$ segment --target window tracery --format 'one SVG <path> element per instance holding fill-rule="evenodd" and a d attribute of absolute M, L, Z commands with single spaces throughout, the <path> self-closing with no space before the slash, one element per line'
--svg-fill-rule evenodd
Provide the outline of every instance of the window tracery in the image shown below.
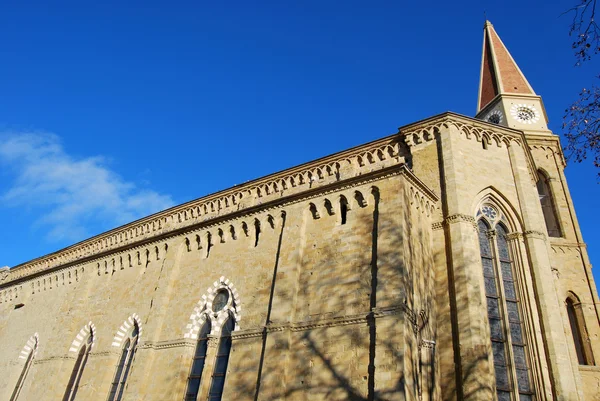
<path fill-rule="evenodd" d="M 223 393 L 228 362 L 232 341 L 231 335 L 238 327 L 240 316 L 239 298 L 237 292 L 230 281 L 222 277 L 208 291 L 208 295 L 204 295 L 199 307 L 195 309 L 195 313 L 197 321 L 193 326 L 197 325 L 197 329 L 192 328 L 192 333 L 198 333 L 196 347 L 188 379 L 185 401 L 197 401 L 201 391 L 203 377 L 206 377 L 205 368 L 212 369 L 212 373 L 209 377 L 210 381 L 208 400 L 221 400 Z M 196 338 L 189 333 L 187 337 Z"/>
<path fill-rule="evenodd" d="M 479 242 L 489 325 L 498 401 L 510 400 L 515 396 L 522 401 L 533 400 L 533 390 L 531 379 L 526 337 L 523 327 L 522 313 L 514 265 L 509 247 L 506 219 L 500 211 L 492 205 L 484 204 L 478 214 L 478 222 Z"/>

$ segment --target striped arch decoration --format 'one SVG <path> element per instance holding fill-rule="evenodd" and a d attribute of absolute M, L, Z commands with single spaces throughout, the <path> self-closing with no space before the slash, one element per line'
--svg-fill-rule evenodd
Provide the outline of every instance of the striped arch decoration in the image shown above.
<path fill-rule="evenodd" d="M 199 300 L 190 317 L 190 321 L 186 326 L 186 331 L 183 338 L 196 339 L 202 326 L 207 319 L 211 319 L 211 334 L 215 335 L 219 334 L 223 323 L 231 313 L 235 322 L 234 332 L 240 329 L 239 323 L 241 319 L 241 304 L 238 292 L 232 282 L 222 276 L 208 288 L 205 295 Z M 227 290 L 230 294 L 230 298 L 226 307 L 217 313 L 213 312 L 212 307 L 213 300 L 218 291 L 223 289 Z"/>
<path fill-rule="evenodd" d="M 124 338 L 128 336 L 131 330 L 135 323 L 138 327 L 138 343 L 141 338 L 142 332 L 142 325 L 138 315 L 134 313 L 124 321 L 120 328 L 118 329 L 117 333 L 113 339 L 112 346 L 116 347 L 120 347 L 122 343 Z"/>
<path fill-rule="evenodd" d="M 39 339 L 38 333 L 35 333 L 27 342 L 20 353 L 19 358 L 20 359 L 27 360 L 29 356 L 33 349 L 34 355 L 37 350 Z"/>
<path fill-rule="evenodd" d="M 92 337 L 92 343 L 91 347 L 93 347 L 96 342 L 96 327 L 91 321 L 83 327 L 77 335 L 73 341 L 69 350 L 69 352 L 78 352 L 84 340 L 87 338 L 89 333 Z"/>

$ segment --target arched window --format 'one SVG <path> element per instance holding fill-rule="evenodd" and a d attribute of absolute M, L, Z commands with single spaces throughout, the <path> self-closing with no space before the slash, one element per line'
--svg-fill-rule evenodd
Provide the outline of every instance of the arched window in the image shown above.
<path fill-rule="evenodd" d="M 537 189 L 546 225 L 549 237 L 561 237 L 560 225 L 558 223 L 554 201 L 550 188 L 548 177 L 538 169 L 538 174 Z"/>
<path fill-rule="evenodd" d="M 569 322 L 579 364 L 582 365 L 594 365 L 594 360 L 589 342 L 587 338 L 587 332 L 579 299 L 573 294 L 566 299 L 566 305 Z"/>
<path fill-rule="evenodd" d="M 120 401 L 122 398 L 126 383 L 137 348 L 139 333 L 139 328 L 137 322 L 134 322 L 132 330 L 129 336 L 124 343 L 121 356 L 118 364 L 116 370 L 108 400 L 111 401 Z"/>
<path fill-rule="evenodd" d="M 93 342 L 93 334 L 94 333 L 90 332 L 84 342 L 79 351 L 77 359 L 75 364 L 64 396 L 62 401 L 71 401 L 75 400 L 79 385 L 81 377 L 87 361 Z"/>
<path fill-rule="evenodd" d="M 207 353 L 208 337 L 211 330 L 210 320 L 207 318 L 200 331 L 189 377 L 188 382 L 185 399 L 187 401 L 196 401 L 198 396 L 202 374 Z"/>
<path fill-rule="evenodd" d="M 508 232 L 504 225 L 500 222 L 501 216 L 499 212 L 489 205 L 485 205 L 482 209 L 482 216 L 478 222 L 479 241 L 489 322 L 498 401 L 509 400 L 516 396 L 520 401 L 533 400 L 533 389 L 531 385 L 529 360 L 527 354 L 527 345 L 522 321 L 519 294 L 513 265 L 508 244 L 507 236 Z"/>
<path fill-rule="evenodd" d="M 29 351 L 26 355 L 25 359 L 25 363 L 22 369 L 18 380 L 10 399 L 10 401 L 16 401 L 23 386 L 25 380 L 29 371 L 31 365 L 35 357 L 35 355 L 37 350 L 38 342 L 36 335 L 29 340 L 27 345 L 25 349 L 22 353 L 29 348 Z M 21 354 L 21 358 L 25 357 Z M 34 343 L 30 345 L 31 341 Z"/>
<path fill-rule="evenodd" d="M 234 320 L 230 315 L 224 324 L 222 329 L 214 368 L 213 372 L 211 385 L 208 398 L 208 401 L 221 401 L 225 382 L 225 379 L 232 342 L 231 334 L 234 329 Z"/>

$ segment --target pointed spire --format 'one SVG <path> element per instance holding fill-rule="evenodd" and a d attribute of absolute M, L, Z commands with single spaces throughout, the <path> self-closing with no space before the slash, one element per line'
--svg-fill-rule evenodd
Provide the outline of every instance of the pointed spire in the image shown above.
<path fill-rule="evenodd" d="M 490 103 L 498 94 L 522 94 L 535 95 L 534 91 L 499 37 L 496 32 L 492 24 L 486 20 L 484 27 L 484 37 L 478 107 L 478 112 Z"/>

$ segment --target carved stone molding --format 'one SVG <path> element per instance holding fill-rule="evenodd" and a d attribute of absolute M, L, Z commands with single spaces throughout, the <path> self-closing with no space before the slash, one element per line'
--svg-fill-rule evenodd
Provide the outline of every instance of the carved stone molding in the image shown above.
<path fill-rule="evenodd" d="M 462 214 L 454 214 L 447 217 L 441 222 L 435 222 L 431 225 L 433 230 L 438 230 L 444 227 L 455 223 L 464 222 L 471 224 L 477 230 L 477 226 L 475 218 L 473 216 Z"/>
<path fill-rule="evenodd" d="M 532 238 L 546 240 L 547 238 L 546 234 L 542 232 L 533 230 L 528 230 L 523 233 L 523 236 L 526 238 Z"/>
<path fill-rule="evenodd" d="M 140 349 L 157 349 L 155 350 L 174 348 L 184 347 L 193 348 L 196 346 L 196 340 L 181 338 L 175 339 L 156 342 L 149 341 L 145 341 L 139 344 L 138 347 Z"/>

